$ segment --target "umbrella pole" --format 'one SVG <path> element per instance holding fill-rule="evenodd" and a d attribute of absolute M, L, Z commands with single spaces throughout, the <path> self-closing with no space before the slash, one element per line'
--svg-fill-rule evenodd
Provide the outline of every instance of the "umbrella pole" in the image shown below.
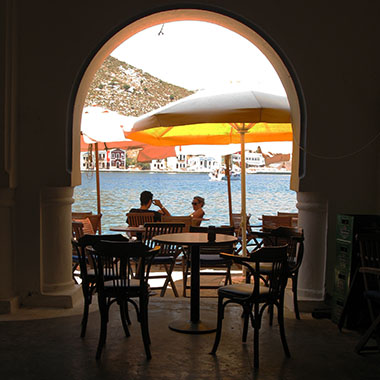
<path fill-rule="evenodd" d="M 230 226 L 234 226 L 234 223 L 232 217 L 232 199 L 231 188 L 230 169 L 231 155 L 227 155 L 225 156 L 226 174 L 227 180 L 228 200 L 229 214 Z"/>
<path fill-rule="evenodd" d="M 241 219 L 242 241 L 242 256 L 246 256 L 247 235 L 246 233 L 247 229 L 246 224 L 247 220 L 246 213 L 246 184 L 245 151 L 245 131 L 240 129 L 241 151 Z"/>
<path fill-rule="evenodd" d="M 96 180 L 97 200 L 97 213 L 100 214 L 101 212 L 100 193 L 100 188 L 99 169 L 99 159 L 98 148 L 98 144 L 96 141 L 95 146 L 95 158 L 96 176 Z M 101 234 L 101 227 L 99 223 L 99 234 Z"/>

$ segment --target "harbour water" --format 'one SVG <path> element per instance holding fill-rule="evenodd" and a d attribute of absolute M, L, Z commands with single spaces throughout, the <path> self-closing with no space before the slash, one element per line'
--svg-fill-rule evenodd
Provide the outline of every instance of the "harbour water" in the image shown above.
<path fill-rule="evenodd" d="M 142 172 L 100 172 L 101 203 L 102 221 L 102 232 L 107 233 L 110 227 L 125 224 L 125 213 L 133 207 L 139 207 L 139 196 L 142 191 L 148 190 L 153 193 L 155 199 L 159 199 L 172 215 L 189 215 L 192 211 L 191 202 L 194 196 L 198 195 L 205 198 L 204 215 L 210 221 L 204 221 L 201 225 L 220 225 L 229 223 L 227 185 L 227 181 L 210 181 L 207 173 L 164 173 Z M 290 212 L 296 212 L 296 192 L 289 189 L 290 175 L 263 174 L 257 175 L 247 175 L 246 195 L 247 213 L 252 215 L 250 220 L 251 224 L 259 224 L 259 217 L 263 214 L 275 214 L 279 211 Z M 74 200 L 72 211 L 89 211 L 96 212 L 97 208 L 96 199 L 96 181 L 94 172 L 82 172 L 82 185 L 76 187 L 74 191 Z M 231 181 L 233 212 L 239 213 L 241 205 L 240 181 Z M 158 209 L 153 205 L 151 209 Z"/>

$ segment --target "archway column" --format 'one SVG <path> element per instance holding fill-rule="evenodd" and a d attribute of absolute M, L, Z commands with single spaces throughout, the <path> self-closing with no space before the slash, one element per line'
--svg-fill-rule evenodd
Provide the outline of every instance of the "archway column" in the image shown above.
<path fill-rule="evenodd" d="M 23 300 L 23 305 L 33 306 L 54 307 L 71 308 L 81 297 L 80 287 L 75 284 L 72 278 L 71 215 L 71 205 L 73 202 L 73 187 L 50 187 L 42 189 L 41 196 L 41 292 Z"/>
<path fill-rule="evenodd" d="M 304 244 L 304 255 L 298 278 L 298 297 L 300 301 L 323 301 L 325 296 L 326 261 L 327 249 L 327 202 L 321 194 L 308 192 L 299 192 L 297 195 L 297 207 L 299 211 L 299 226 L 304 228 L 305 239 Z"/>

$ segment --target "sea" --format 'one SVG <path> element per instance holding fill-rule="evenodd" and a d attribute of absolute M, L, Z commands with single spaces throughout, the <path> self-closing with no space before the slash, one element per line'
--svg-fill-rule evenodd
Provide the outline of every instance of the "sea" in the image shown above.
<path fill-rule="evenodd" d="M 229 224 L 227 181 L 210 181 L 207 173 L 162 173 L 141 171 L 139 172 L 100 172 L 101 211 L 102 215 L 102 233 L 107 233 L 112 226 L 125 225 L 126 213 L 132 208 L 140 207 L 139 197 L 140 193 L 145 190 L 151 191 L 155 199 L 159 199 L 172 215 L 190 215 L 193 209 L 191 203 L 194 196 L 200 196 L 205 198 L 205 218 L 210 219 L 201 223 L 205 226 L 210 225 L 214 226 Z M 251 214 L 250 224 L 260 224 L 259 218 L 264 214 L 275 215 L 278 211 L 289 212 L 297 212 L 296 205 L 296 192 L 290 190 L 290 174 L 247 174 L 246 179 L 246 206 L 247 214 Z M 82 184 L 74 189 L 74 203 L 71 211 L 78 212 L 88 211 L 97 212 L 96 179 L 94 172 L 82 172 Z M 241 191 L 240 180 L 231 180 L 232 208 L 234 213 L 240 213 L 241 205 Z M 152 206 L 151 210 L 158 210 L 156 206 Z"/>

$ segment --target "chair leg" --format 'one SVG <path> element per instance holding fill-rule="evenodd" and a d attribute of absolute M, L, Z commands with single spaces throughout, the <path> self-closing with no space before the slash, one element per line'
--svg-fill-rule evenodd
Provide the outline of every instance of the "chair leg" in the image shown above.
<path fill-rule="evenodd" d="M 259 310 L 259 304 L 255 302 L 254 307 L 254 317 L 253 324 L 254 332 L 253 347 L 254 353 L 253 351 L 254 357 L 254 368 L 259 368 L 259 332 L 261 325 L 261 314 Z"/>
<path fill-rule="evenodd" d="M 162 297 L 164 296 L 168 285 L 171 284 L 173 292 L 175 296 L 175 297 L 179 297 L 177 289 L 175 285 L 175 283 L 172 277 L 172 273 L 174 268 L 175 262 L 174 260 L 173 262 L 168 269 L 166 265 L 165 264 L 165 268 L 167 275 L 167 277 L 161 291 L 160 296 Z"/>
<path fill-rule="evenodd" d="M 150 342 L 149 330 L 148 319 L 148 301 L 146 300 L 142 297 L 141 299 L 140 297 L 140 309 L 141 319 L 140 324 L 143 342 L 146 355 L 147 359 L 149 360 L 151 359 Z"/>
<path fill-rule="evenodd" d="M 242 341 L 244 344 L 247 340 L 248 328 L 248 326 L 250 315 L 250 310 L 248 310 L 244 309 L 243 312 L 244 321 L 243 322 L 243 328 Z"/>
<path fill-rule="evenodd" d="M 90 285 L 82 282 L 82 290 L 84 298 L 84 306 L 82 319 L 81 324 L 81 332 L 80 336 L 81 338 L 85 337 L 86 333 L 87 321 L 88 323 L 89 305 L 91 304 L 92 298 L 92 291 Z"/>
<path fill-rule="evenodd" d="M 298 320 L 300 320 L 300 316 L 299 312 L 298 303 L 297 289 L 298 285 L 298 273 L 297 273 L 292 276 L 292 285 L 293 299 L 294 309 L 297 321 Z"/>
<path fill-rule="evenodd" d="M 130 337 L 130 331 L 129 333 L 128 323 L 129 317 L 127 317 L 126 308 L 128 307 L 127 305 L 127 301 L 123 300 L 122 299 L 119 303 L 120 313 L 122 324 L 126 337 Z"/>
<path fill-rule="evenodd" d="M 283 305 L 283 301 L 277 306 L 278 312 L 278 320 L 280 332 L 281 339 L 285 354 L 288 357 L 290 357 L 290 353 L 288 345 L 286 339 L 285 333 L 284 318 Z"/>
<path fill-rule="evenodd" d="M 380 324 L 380 313 L 379 315 L 374 321 L 359 341 L 355 347 L 354 351 L 359 354 L 364 348 L 368 341 L 376 330 Z M 379 341 L 378 343 L 377 341 L 378 347 L 379 350 L 380 348 Z"/>
<path fill-rule="evenodd" d="M 231 285 L 232 284 L 231 271 L 231 265 L 228 265 L 227 268 L 226 276 L 225 278 L 225 282 L 224 284 L 225 286 L 229 284 Z"/>
<path fill-rule="evenodd" d="M 109 308 L 107 305 L 101 305 L 102 302 L 99 302 L 100 313 L 101 317 L 101 327 L 98 345 L 96 353 L 96 360 L 99 360 L 101 356 L 102 350 L 106 341 L 107 331 L 108 316 Z"/>
<path fill-rule="evenodd" d="M 188 270 L 189 266 L 188 263 L 187 258 L 184 257 L 183 260 L 183 297 L 186 297 L 187 284 Z"/>
<path fill-rule="evenodd" d="M 215 339 L 213 347 L 210 353 L 210 354 L 215 355 L 219 344 L 220 342 L 222 327 L 222 321 L 224 317 L 224 312 L 223 297 L 219 295 L 218 299 L 218 303 L 217 320 L 217 326 Z"/>

